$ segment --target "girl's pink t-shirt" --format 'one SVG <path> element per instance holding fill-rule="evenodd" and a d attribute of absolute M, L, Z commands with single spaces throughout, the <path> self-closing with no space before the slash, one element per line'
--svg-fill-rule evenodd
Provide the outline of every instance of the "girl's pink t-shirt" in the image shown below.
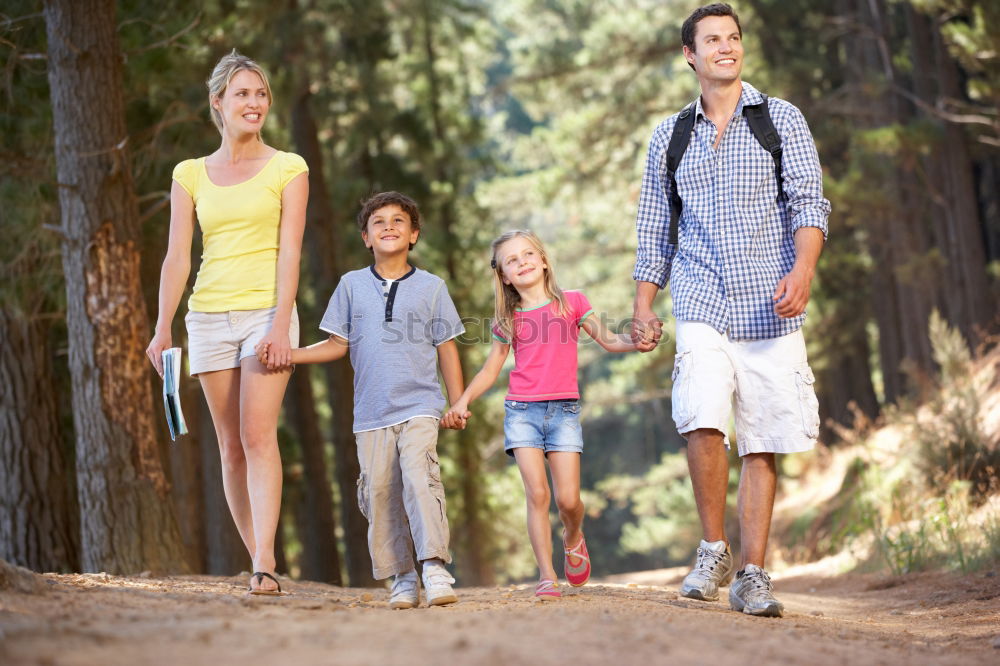
<path fill-rule="evenodd" d="M 588 300 L 582 292 L 567 289 L 564 293 L 568 306 L 568 312 L 561 316 L 557 310 L 558 302 L 552 301 L 532 309 L 514 312 L 514 341 L 507 340 L 495 325 L 493 329 L 494 338 L 505 344 L 511 344 L 515 359 L 515 367 L 511 373 L 506 399 L 528 402 L 579 398 L 577 375 L 577 344 L 582 323 L 593 311 Z"/>

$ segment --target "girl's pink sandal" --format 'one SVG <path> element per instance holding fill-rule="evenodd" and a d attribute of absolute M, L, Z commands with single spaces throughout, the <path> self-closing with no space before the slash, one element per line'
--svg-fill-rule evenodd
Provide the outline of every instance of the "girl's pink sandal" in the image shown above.
<path fill-rule="evenodd" d="M 580 542 L 574 548 L 566 548 L 565 538 L 563 542 L 565 555 L 564 567 L 566 579 L 572 586 L 577 587 L 582 586 L 589 580 L 591 573 L 591 565 L 586 545 L 585 539 L 581 536 Z"/>
<path fill-rule="evenodd" d="M 535 598 L 542 601 L 560 599 L 561 597 L 561 593 L 556 582 L 548 579 L 543 579 L 536 585 L 535 594 Z"/>

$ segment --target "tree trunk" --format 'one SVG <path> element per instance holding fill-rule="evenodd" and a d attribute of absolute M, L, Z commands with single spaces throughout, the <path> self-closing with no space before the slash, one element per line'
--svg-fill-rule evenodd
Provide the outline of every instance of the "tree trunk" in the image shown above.
<path fill-rule="evenodd" d="M 143 353 L 150 327 L 140 289 L 138 208 L 132 182 L 121 82 L 122 55 L 118 43 L 113 0 L 46 0 L 44 10 L 48 44 L 48 66 L 63 239 L 62 256 L 67 292 L 67 320 L 73 408 L 76 436 L 78 488 L 81 517 L 81 569 L 126 574 L 143 570 L 187 571 L 184 552 L 169 498 L 169 488 L 158 453 L 154 414 L 159 418 L 162 407 L 155 405 L 148 377 L 150 369 Z"/>
<path fill-rule="evenodd" d="M 40 572 L 65 572 L 78 570 L 78 555 L 72 513 L 74 508 L 62 445 L 54 379 L 47 347 L 48 326 L 0 307 L 0 339 L 5 343 L 0 359 L 0 503 L 0 559 Z"/>
<path fill-rule="evenodd" d="M 988 286 L 986 261 L 972 161 L 965 132 L 962 126 L 930 117 L 930 121 L 940 128 L 941 136 L 931 155 L 923 159 L 925 194 L 929 199 L 927 209 L 944 263 L 942 284 L 943 294 L 938 300 L 946 319 L 961 330 L 971 344 L 979 343 L 975 329 L 989 325 L 992 314 L 992 305 Z M 956 64 L 943 42 L 941 34 L 929 16 L 906 4 L 905 8 L 914 64 L 913 78 L 916 95 L 930 106 L 937 107 L 940 99 L 965 99 Z"/>
<path fill-rule="evenodd" d="M 423 0 L 423 43 L 429 91 L 427 96 L 435 141 L 435 178 L 438 182 L 451 184 L 451 194 L 445 194 L 438 210 L 438 218 L 441 225 L 447 275 L 446 282 L 451 285 L 460 285 L 465 277 L 459 273 L 457 256 L 460 250 L 455 241 L 454 228 L 457 217 L 454 202 L 455 193 L 462 191 L 452 167 L 457 160 L 453 158 L 450 141 L 446 134 L 440 107 L 440 81 L 436 71 L 437 59 L 434 38 L 435 13 L 431 0 Z M 479 444 L 470 431 L 463 430 L 458 432 L 457 460 L 460 471 L 462 507 L 460 514 L 463 519 L 455 531 L 460 537 L 459 549 L 462 554 L 461 565 L 464 580 L 473 585 L 491 585 L 495 579 L 492 564 L 486 555 L 488 534 L 483 518 L 485 508 L 480 488 L 482 477 L 480 466 L 481 458 Z M 464 369 L 468 364 L 468 355 L 463 345 L 458 345 L 461 364 Z M 457 298 L 460 312 L 463 299 Z"/>
<path fill-rule="evenodd" d="M 296 432 L 302 456 L 303 474 L 303 489 L 300 506 L 296 507 L 297 523 L 302 550 L 299 560 L 301 578 L 342 586 L 340 560 L 335 537 L 336 526 L 331 488 L 331 479 L 328 474 L 323 441 L 316 412 L 309 365 L 301 365 L 294 372 L 291 381 L 291 394 L 286 402 L 286 408 L 291 426 Z"/>
<path fill-rule="evenodd" d="M 360 473 L 353 430 L 353 372 L 347 359 L 324 365 L 332 416 L 331 427 L 334 450 L 334 469 L 340 497 L 340 510 L 345 542 L 345 555 L 348 584 L 354 587 L 375 585 L 367 543 L 367 521 L 361 513 L 356 500 L 356 483 Z M 336 215 L 325 180 L 324 167 L 315 121 L 310 104 L 311 97 L 307 84 L 303 84 L 296 98 L 292 114 L 292 133 L 296 149 L 309 165 L 310 199 L 307 211 L 306 237 L 307 259 L 318 281 L 318 291 L 331 293 L 343 272 L 339 253 L 343 242 L 339 227 L 345 221 Z"/>
<path fill-rule="evenodd" d="M 919 199 L 923 188 L 911 164 L 903 163 L 903 154 L 894 155 L 892 161 L 875 154 L 866 157 L 867 180 L 881 183 L 879 198 L 865 203 L 870 213 L 870 251 L 874 260 L 872 292 L 874 313 L 878 324 L 880 361 L 882 367 L 886 400 L 890 402 L 918 387 L 907 380 L 932 368 L 932 356 L 927 329 L 928 317 L 936 303 L 935 292 L 927 286 L 939 283 L 939 270 L 930 251 L 933 245 L 928 227 L 921 213 L 925 203 Z M 892 60 L 891 23 L 884 0 L 854 0 L 841 3 L 841 15 L 849 18 L 852 25 L 868 27 L 844 36 L 844 66 L 848 81 L 856 96 L 856 107 L 868 111 L 856 122 L 862 130 L 906 125 L 908 121 L 894 87 L 906 84 L 896 74 Z"/>

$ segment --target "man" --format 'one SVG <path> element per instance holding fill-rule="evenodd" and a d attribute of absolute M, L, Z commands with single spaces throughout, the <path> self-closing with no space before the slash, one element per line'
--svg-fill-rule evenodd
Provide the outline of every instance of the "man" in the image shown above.
<path fill-rule="evenodd" d="M 652 310 L 654 296 L 670 280 L 677 343 L 672 392 L 673 417 L 679 432 L 687 439 L 687 459 L 703 533 L 695 567 L 681 585 L 682 597 L 717 601 L 720 587 L 730 583 L 730 608 L 754 615 L 781 616 L 783 608 L 763 567 L 776 485 L 775 455 L 812 449 L 818 433 L 818 406 L 801 330 L 813 273 L 826 236 L 830 203 L 822 196 L 822 175 L 813 139 L 799 109 L 781 99 L 767 98 L 740 78 L 744 54 L 738 17 L 729 5 L 718 3 L 697 9 L 682 25 L 683 54 L 698 77 L 702 95 L 687 112 L 694 115 L 689 141 L 672 179 L 667 171 L 667 154 L 674 127 L 682 113 L 670 117 L 655 129 L 649 147 L 637 217 L 638 242 L 633 337 L 656 342 L 663 326 Z M 728 475 L 728 425 L 732 405 L 735 409 L 738 449 L 742 462 L 738 499 L 741 568 L 737 571 L 724 529 Z M 780 136 L 780 157 L 766 151 L 747 119 L 760 104 Z M 674 239 L 670 231 L 672 208 L 680 208 Z"/>

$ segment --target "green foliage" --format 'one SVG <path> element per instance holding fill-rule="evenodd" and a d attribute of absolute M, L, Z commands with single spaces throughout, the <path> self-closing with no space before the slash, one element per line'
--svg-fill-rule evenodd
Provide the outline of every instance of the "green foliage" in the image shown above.
<path fill-rule="evenodd" d="M 942 495 L 928 497 L 906 492 L 903 487 L 896 487 L 892 497 L 892 509 L 900 521 L 890 526 L 878 524 L 878 552 L 893 573 L 897 575 L 935 568 L 943 568 L 967 572 L 994 565 L 1000 557 L 1000 511 L 990 510 L 978 525 L 970 519 L 974 506 L 970 499 L 971 484 L 966 481 L 956 481 L 947 487 Z"/>
<path fill-rule="evenodd" d="M 596 493 L 606 499 L 607 505 L 604 511 L 613 510 L 617 519 L 623 521 L 619 549 L 622 556 L 643 555 L 661 563 L 677 564 L 687 560 L 700 539 L 701 529 L 687 468 L 686 456 L 682 453 L 663 455 L 659 463 L 653 466 L 643 475 L 615 475 L 607 477 L 596 485 Z M 733 465 L 730 472 L 729 504 L 734 505 L 739 476 L 738 467 Z"/>
<path fill-rule="evenodd" d="M 931 314 L 929 327 L 935 361 L 940 369 L 933 399 L 911 417 L 910 428 L 920 454 L 918 465 L 930 487 L 941 487 L 956 481 L 970 481 L 972 497 L 980 499 L 997 490 L 996 481 L 1000 466 L 1000 444 L 987 434 L 983 421 L 984 404 L 993 386 L 996 371 L 989 365 L 977 371 L 969 348 L 960 332 L 953 328 L 936 311 Z"/>

